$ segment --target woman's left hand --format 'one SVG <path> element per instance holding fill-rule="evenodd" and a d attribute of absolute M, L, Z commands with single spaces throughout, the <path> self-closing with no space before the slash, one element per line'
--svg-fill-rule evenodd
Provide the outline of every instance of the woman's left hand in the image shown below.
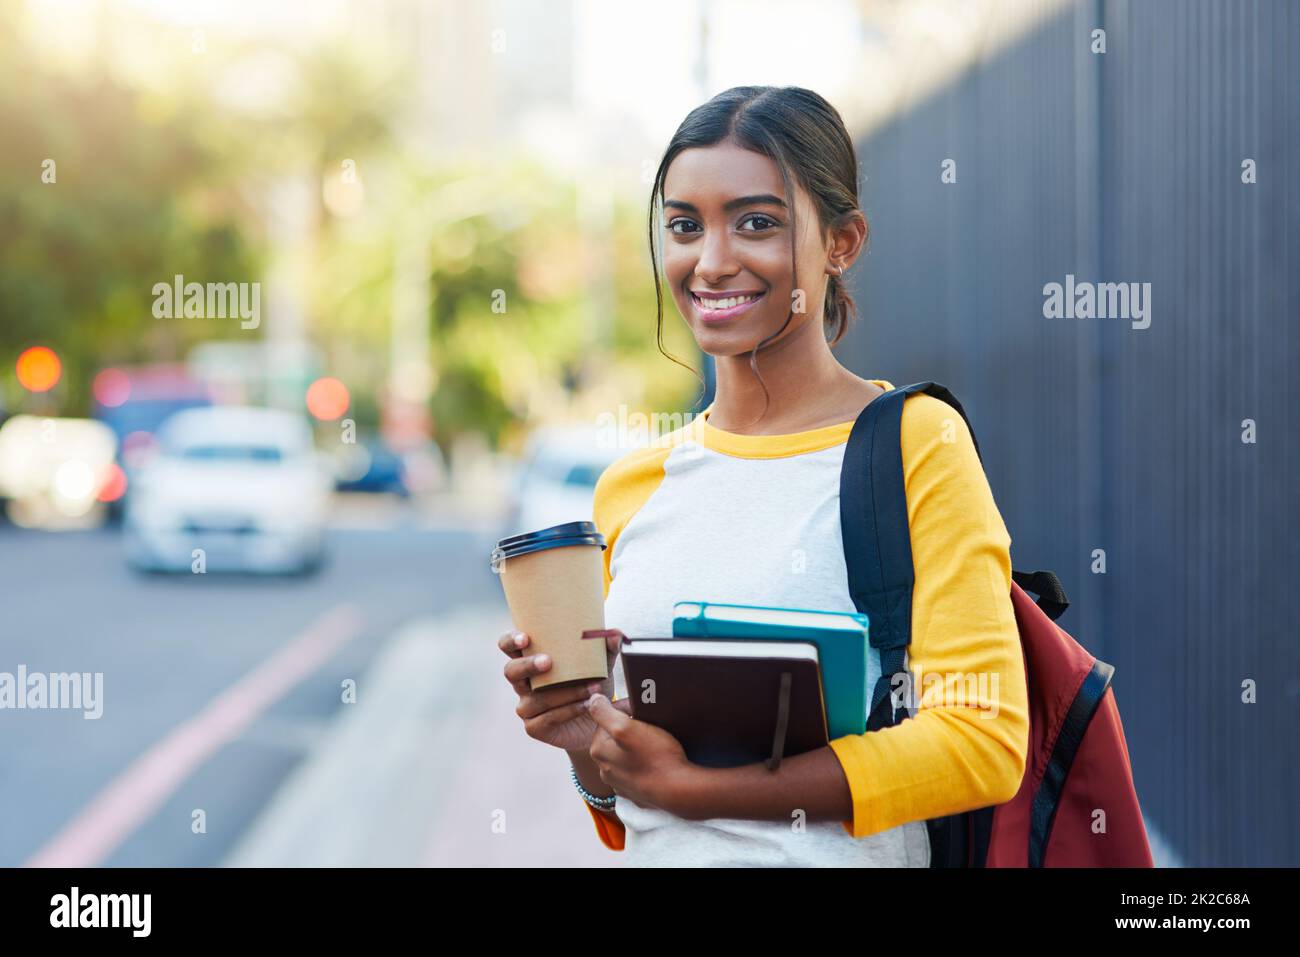
<path fill-rule="evenodd" d="M 590 699 L 589 712 L 598 726 L 588 753 L 599 768 L 602 780 L 614 788 L 615 792 L 643 806 L 653 807 L 675 813 L 683 783 L 695 765 L 690 762 L 678 740 L 668 732 L 646 722 L 635 720 L 622 709 L 629 707 L 625 698 L 615 704 L 603 695 L 597 694 Z"/>

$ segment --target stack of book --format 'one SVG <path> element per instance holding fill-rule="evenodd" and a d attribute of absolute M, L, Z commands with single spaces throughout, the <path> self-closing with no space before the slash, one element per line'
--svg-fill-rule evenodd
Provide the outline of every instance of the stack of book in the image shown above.
<path fill-rule="evenodd" d="M 674 605 L 673 638 L 626 638 L 620 653 L 633 716 L 668 730 L 680 741 L 690 761 L 707 766 L 726 767 L 763 761 L 774 770 L 783 758 L 826 746 L 832 738 L 865 732 L 868 705 L 869 621 L 864 614 L 682 600 Z"/>

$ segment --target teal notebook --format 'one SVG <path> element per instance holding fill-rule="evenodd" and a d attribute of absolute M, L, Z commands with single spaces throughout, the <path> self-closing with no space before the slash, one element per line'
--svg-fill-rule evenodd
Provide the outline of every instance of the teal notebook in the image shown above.
<path fill-rule="evenodd" d="M 828 731 L 831 738 L 865 732 L 870 693 L 880 669 L 870 667 L 876 658 L 869 645 L 869 621 L 865 614 L 700 602 L 681 601 L 674 605 L 673 637 L 811 641 L 817 646 L 821 667 Z"/>

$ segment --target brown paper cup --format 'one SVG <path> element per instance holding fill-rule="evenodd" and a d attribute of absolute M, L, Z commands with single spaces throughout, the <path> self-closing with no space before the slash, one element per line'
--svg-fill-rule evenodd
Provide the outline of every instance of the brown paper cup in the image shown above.
<path fill-rule="evenodd" d="M 569 682 L 608 679 L 604 618 L 602 554 L 603 542 L 590 523 L 571 523 L 525 536 L 514 536 L 499 543 L 493 557 L 493 568 L 498 571 L 515 628 L 529 635 L 528 654 L 546 654 L 553 660 L 550 670 L 529 680 L 532 691 Z M 592 530 L 582 534 L 564 534 L 577 525 Z M 533 549 L 516 554 L 520 548 Z M 584 632 L 599 633 L 584 637 Z"/>

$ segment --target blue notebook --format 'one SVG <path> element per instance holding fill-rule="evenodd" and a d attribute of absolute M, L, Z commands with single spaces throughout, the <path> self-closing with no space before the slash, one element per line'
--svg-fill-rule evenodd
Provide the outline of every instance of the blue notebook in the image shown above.
<path fill-rule="evenodd" d="M 828 729 L 831 738 L 864 733 L 871 691 L 879 674 L 879 663 L 869 644 L 869 621 L 865 614 L 702 602 L 681 601 L 674 604 L 673 637 L 809 641 L 817 646 L 821 668 Z"/>

